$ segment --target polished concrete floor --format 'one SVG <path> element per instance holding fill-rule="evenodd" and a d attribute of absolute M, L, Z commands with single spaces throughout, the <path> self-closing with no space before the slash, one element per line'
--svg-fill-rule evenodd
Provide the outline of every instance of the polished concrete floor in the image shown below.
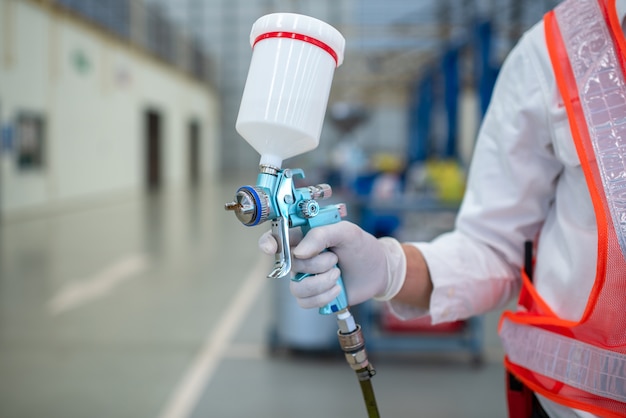
<path fill-rule="evenodd" d="M 263 277 L 271 262 L 257 251 L 256 240 L 263 230 L 244 227 L 222 208 L 240 184 L 254 182 L 253 176 L 231 177 L 223 185 L 207 184 L 198 189 L 171 191 L 138 197 L 113 199 L 93 204 L 78 204 L 56 211 L 13 218 L 0 224 L 0 418 L 127 418 L 356 417 L 367 417 L 355 375 L 334 350 L 277 349 L 271 333 L 276 327 L 276 285 Z M 486 315 L 482 337 L 482 364 L 478 366 L 464 353 L 404 349 L 399 351 L 376 350 L 369 356 L 379 372 L 372 380 L 382 417 L 454 417 L 505 417 L 502 354 L 495 332 L 498 314 Z"/>

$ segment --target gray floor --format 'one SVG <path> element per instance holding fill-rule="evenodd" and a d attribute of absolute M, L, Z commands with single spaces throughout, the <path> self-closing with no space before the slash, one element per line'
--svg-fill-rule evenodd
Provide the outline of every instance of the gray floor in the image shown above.
<path fill-rule="evenodd" d="M 255 247 L 261 230 L 242 227 L 223 207 L 240 184 L 254 182 L 254 174 L 240 182 L 233 178 L 222 187 L 207 184 L 195 192 L 181 191 L 103 202 L 96 207 L 77 204 L 71 209 L 17 219 L 0 225 L 0 418 L 149 417 L 366 417 L 355 375 L 337 353 L 294 353 L 268 349 L 272 326 L 275 322 L 276 288 L 258 273 L 266 271 L 270 263 Z M 475 368 L 464 353 L 370 352 L 370 357 L 379 373 L 372 379 L 382 417 L 505 417 L 502 356 L 495 332 L 497 312 L 484 317 L 483 365 Z"/>

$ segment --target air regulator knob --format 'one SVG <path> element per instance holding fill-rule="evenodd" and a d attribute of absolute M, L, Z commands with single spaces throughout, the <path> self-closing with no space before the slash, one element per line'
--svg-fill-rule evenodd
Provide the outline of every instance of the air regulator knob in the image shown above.
<path fill-rule="evenodd" d="M 303 200 L 303 201 L 299 203 L 299 207 L 300 211 L 305 218 L 311 218 L 315 216 L 319 213 L 319 204 L 314 200 Z"/>
<path fill-rule="evenodd" d="M 243 186 L 236 192 L 235 201 L 225 204 L 225 210 L 234 211 L 240 222 L 247 226 L 252 226 L 260 224 L 264 222 L 268 219 L 270 210 L 269 205 L 269 198 L 262 188 L 254 186 Z"/>

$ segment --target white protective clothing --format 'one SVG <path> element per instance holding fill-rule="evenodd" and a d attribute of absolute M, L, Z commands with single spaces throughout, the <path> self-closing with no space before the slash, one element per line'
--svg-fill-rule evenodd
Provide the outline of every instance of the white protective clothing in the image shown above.
<path fill-rule="evenodd" d="M 429 243 L 415 243 L 427 262 L 433 284 L 429 313 L 434 323 L 460 319 L 502 306 L 517 292 L 523 257 L 523 241 L 537 239 L 534 285 L 541 296 L 556 314 L 565 319 L 578 320 L 584 311 L 595 276 L 597 241 L 596 220 L 591 201 L 572 137 L 566 111 L 556 85 L 545 42 L 543 21 L 527 32 L 508 57 L 501 70 L 488 111 L 480 131 L 469 175 L 467 191 L 453 232 L 444 235 Z M 539 396 L 540 402 L 551 417 L 594 417 L 590 413 L 570 409 Z M 392 302 L 393 309 L 399 315 L 407 318 L 425 314 L 419 310 Z"/>
<path fill-rule="evenodd" d="M 536 263 L 534 271 L 534 284 L 538 292 L 556 314 L 564 319 L 579 320 L 584 310 L 595 276 L 597 242 L 595 214 L 572 137 L 566 111 L 557 88 L 546 45 L 542 20 L 527 32 L 508 56 L 500 72 L 487 113 L 480 130 L 470 170 L 467 188 L 454 231 L 427 243 L 414 243 L 426 260 L 434 286 L 429 312 L 434 323 L 446 322 L 482 313 L 501 306 L 517 293 L 525 240 L 537 240 Z M 416 317 L 425 312 L 394 304 L 395 311 L 403 317 Z M 626 13 L 626 0 L 616 0 L 617 15 L 624 21 Z"/>
<path fill-rule="evenodd" d="M 533 27 L 510 53 L 502 67 L 488 110 L 479 133 L 469 174 L 467 188 L 454 231 L 441 236 L 429 243 L 414 243 L 423 254 L 430 271 L 433 288 L 429 313 L 434 323 L 454 321 L 501 307 L 517 294 L 523 257 L 524 242 L 539 237 L 535 270 L 535 283 L 539 292 L 560 317 L 575 319 L 581 315 L 595 276 L 595 215 L 571 135 L 565 109 L 557 90 L 545 43 L 542 21 Z M 425 313 L 394 303 L 394 310 L 403 317 L 412 317 Z"/>

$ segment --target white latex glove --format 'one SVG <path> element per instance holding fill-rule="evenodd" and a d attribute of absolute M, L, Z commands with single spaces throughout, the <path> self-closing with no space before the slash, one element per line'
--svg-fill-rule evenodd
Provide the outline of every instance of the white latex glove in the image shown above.
<path fill-rule="evenodd" d="M 325 306 L 337 297 L 341 290 L 337 282 L 338 276 L 342 276 L 350 305 L 356 305 L 372 298 L 379 300 L 388 300 L 394 297 L 403 285 L 406 272 L 406 260 L 403 249 L 398 241 L 388 237 L 377 239 L 351 222 L 342 221 L 338 223 L 314 228 L 299 242 L 300 236 L 295 236 L 290 240 L 292 244 L 292 272 L 315 274 L 299 282 L 291 281 L 290 286 L 291 292 L 303 308 L 312 308 Z M 259 240 L 259 248 L 267 254 L 274 254 L 277 250 L 277 243 L 268 231 Z M 324 252 L 325 248 L 331 251 Z"/>

